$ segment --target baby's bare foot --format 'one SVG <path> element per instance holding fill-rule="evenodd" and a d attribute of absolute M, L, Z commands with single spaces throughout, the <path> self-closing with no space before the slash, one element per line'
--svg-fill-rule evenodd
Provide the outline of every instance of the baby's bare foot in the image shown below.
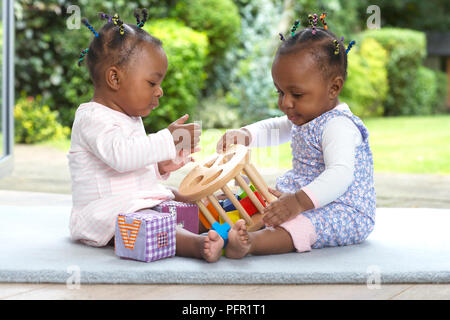
<path fill-rule="evenodd" d="M 207 235 L 204 239 L 203 248 L 201 253 L 203 258 L 207 261 L 210 262 L 216 262 L 220 257 L 222 253 L 222 249 L 224 244 L 224 241 L 216 231 L 212 230 L 210 230 Z"/>
<path fill-rule="evenodd" d="M 251 244 L 244 220 L 240 219 L 234 225 L 229 232 L 228 236 L 229 240 L 226 249 L 225 253 L 226 257 L 234 259 L 238 259 L 243 257 L 247 255 L 250 249 Z"/>

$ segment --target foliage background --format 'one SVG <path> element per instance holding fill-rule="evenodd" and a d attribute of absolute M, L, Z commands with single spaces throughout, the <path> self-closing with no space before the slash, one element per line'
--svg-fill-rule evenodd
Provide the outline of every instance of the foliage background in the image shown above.
<path fill-rule="evenodd" d="M 440 0 L 424 1 L 416 0 L 374 1 L 364 0 L 336 0 L 324 1 L 302 0 L 160 0 L 117 1 L 81 0 L 75 2 L 63 0 L 44 1 L 16 0 L 15 4 L 16 32 L 16 97 L 39 97 L 40 104 L 34 104 L 34 109 L 48 105 L 63 126 L 71 127 L 75 111 L 79 104 L 90 100 L 93 93 L 87 70 L 76 65 L 80 50 L 87 47 L 93 34 L 83 26 L 78 30 L 68 30 L 66 23 L 69 16 L 67 9 L 72 3 L 80 6 L 82 17 L 87 17 L 97 30 L 103 23 L 96 17 L 99 11 L 113 13 L 117 11 L 126 22 L 134 23 L 133 9 L 145 7 L 150 11 L 149 30 L 162 39 L 169 58 L 170 70 L 163 84 L 165 95 L 161 101 L 161 106 L 145 120 L 146 129 L 150 132 L 160 129 L 184 113 L 189 112 L 192 120 L 202 120 L 205 127 L 235 127 L 270 116 L 279 115 L 270 70 L 273 55 L 279 43 L 278 32 L 286 34 L 295 19 L 299 17 L 305 27 L 308 13 L 326 11 L 329 29 L 347 40 L 356 39 L 357 43 L 349 55 L 349 75 L 341 99 L 349 103 L 356 114 L 364 117 L 430 114 L 449 111 L 445 105 L 447 83 L 446 76 L 441 72 L 426 68 L 423 64 L 426 53 L 425 31 L 449 31 L 450 23 L 449 1 Z M 369 5 L 378 5 L 381 9 L 381 30 L 367 30 L 366 21 L 368 17 L 366 10 Z"/>

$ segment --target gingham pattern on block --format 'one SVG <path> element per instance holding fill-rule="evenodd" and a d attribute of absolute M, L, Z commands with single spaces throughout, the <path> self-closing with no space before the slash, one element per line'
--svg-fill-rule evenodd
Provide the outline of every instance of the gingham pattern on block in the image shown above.
<path fill-rule="evenodd" d="M 159 213 L 159 219 L 155 219 L 150 222 L 149 220 L 146 225 L 147 229 L 147 237 L 146 256 L 149 261 L 157 260 L 162 258 L 174 256 L 176 248 L 175 242 L 176 238 L 176 213 L 171 212 L 167 213 Z M 166 240 L 165 241 L 166 245 L 160 246 L 161 234 L 166 234 L 165 236 Z"/>
<path fill-rule="evenodd" d="M 148 262 L 160 259 L 174 256 L 176 249 L 176 213 L 170 212 L 157 212 L 150 209 L 139 211 L 140 212 L 119 214 L 116 233 L 116 254 L 121 257 Z M 119 222 L 122 220 L 129 224 L 133 222 L 140 221 L 141 226 L 137 235 L 134 249 L 131 251 L 126 242 L 122 241 Z"/>

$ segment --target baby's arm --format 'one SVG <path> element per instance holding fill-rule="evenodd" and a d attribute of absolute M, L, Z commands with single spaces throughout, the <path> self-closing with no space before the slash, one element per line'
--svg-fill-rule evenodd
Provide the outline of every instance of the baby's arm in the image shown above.
<path fill-rule="evenodd" d="M 311 183 L 292 194 L 286 193 L 282 194 L 277 191 L 271 190 L 272 193 L 279 198 L 278 201 L 272 202 L 264 211 L 264 222 L 269 225 L 276 226 L 295 217 L 299 213 L 312 209 L 322 207 L 335 200 L 346 191 L 353 180 L 355 150 L 362 140 L 361 134 L 352 121 L 345 117 L 338 117 L 329 121 L 324 129 L 322 143 L 322 147 L 326 169 L 315 179 Z"/>
<path fill-rule="evenodd" d="M 147 135 L 145 133 L 137 132 L 130 135 L 125 135 L 121 124 L 115 123 L 110 123 L 91 118 L 83 127 L 81 131 L 82 138 L 91 152 L 95 154 L 98 158 L 115 170 L 119 172 L 127 172 L 137 170 L 164 160 L 174 159 L 176 155 L 176 150 L 171 133 L 167 128 L 153 134 Z"/>
<path fill-rule="evenodd" d="M 325 165 L 325 170 L 315 179 L 308 185 L 301 189 L 306 193 L 313 203 L 315 208 L 322 207 L 328 204 L 344 194 L 354 179 L 354 168 L 356 148 L 362 143 L 362 137 L 360 131 L 352 121 L 345 117 L 338 117 L 329 121 L 324 129 L 322 143 L 322 148 Z"/>
<path fill-rule="evenodd" d="M 242 144 L 251 147 L 264 147 L 278 145 L 290 141 L 290 133 L 292 126 L 292 122 L 287 119 L 287 115 L 282 117 L 277 117 L 264 120 L 257 122 L 239 129 L 228 130 L 219 140 L 217 144 L 217 152 L 221 152 L 222 150 L 226 150 L 228 145 L 233 144 Z"/>
<path fill-rule="evenodd" d="M 280 117 L 276 117 L 259 121 L 250 125 L 241 128 L 250 133 L 250 140 L 249 147 L 262 147 L 275 146 L 289 141 L 291 136 L 292 122 L 288 120 L 287 116 Z"/>

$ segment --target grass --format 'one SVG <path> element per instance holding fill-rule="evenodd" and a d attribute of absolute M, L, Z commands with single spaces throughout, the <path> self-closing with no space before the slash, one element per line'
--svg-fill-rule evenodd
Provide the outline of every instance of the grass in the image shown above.
<path fill-rule="evenodd" d="M 450 115 L 441 115 L 437 116 L 400 117 L 382 118 L 375 118 L 363 119 L 369 130 L 371 147 L 374 157 L 374 171 L 381 172 L 414 173 L 450 174 Z M 272 168 L 291 168 L 292 158 L 290 144 L 286 143 L 277 147 L 253 149 L 252 154 L 252 160 L 257 167 Z M 201 141 L 202 150 L 195 156 L 197 162 L 205 159 L 215 152 L 216 144 L 226 129 L 210 129 L 203 131 Z M 70 147 L 70 140 L 47 142 L 43 144 L 68 151 Z"/>

